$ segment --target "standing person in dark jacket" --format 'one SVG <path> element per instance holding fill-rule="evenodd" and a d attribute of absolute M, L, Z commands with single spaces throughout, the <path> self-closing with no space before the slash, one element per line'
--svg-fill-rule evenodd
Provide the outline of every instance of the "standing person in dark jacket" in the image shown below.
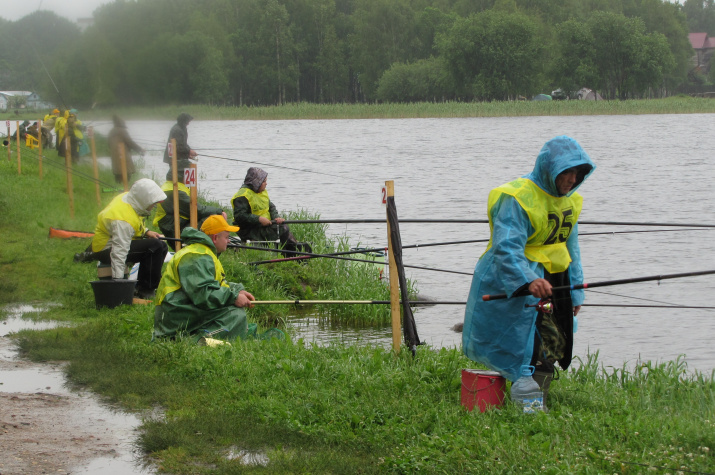
<path fill-rule="evenodd" d="M 110 131 L 108 135 L 108 141 L 111 153 L 112 171 L 115 177 L 115 182 L 122 183 L 122 176 L 120 154 L 120 144 L 124 144 L 124 153 L 126 166 L 127 180 L 131 181 L 131 175 L 136 171 L 131 152 L 134 151 L 142 155 L 144 154 L 145 150 L 130 138 L 125 121 L 114 114 L 113 119 L 114 126 Z"/>
<path fill-rule="evenodd" d="M 186 113 L 181 113 L 177 118 L 177 123 L 171 129 L 167 143 L 170 143 L 172 139 L 176 140 L 177 169 L 181 170 L 189 168 L 190 163 L 188 159 L 194 159 L 198 154 L 188 145 L 188 135 L 187 126 L 194 117 Z M 168 149 L 165 149 L 163 162 L 170 164 L 173 157 L 169 156 Z"/>
<path fill-rule="evenodd" d="M 174 232 L 175 228 L 172 171 L 170 169 L 166 177 L 167 181 L 163 184 L 161 188 L 166 194 L 166 199 L 158 204 L 153 224 L 159 228 L 166 237 L 175 237 Z M 184 177 L 183 169 L 179 169 L 177 174 L 178 180 L 179 211 L 180 219 L 180 232 L 189 225 L 190 219 L 190 189 L 183 183 Z M 221 215 L 227 220 L 227 216 L 222 208 L 212 206 L 197 204 L 197 226 L 200 228 L 204 220 L 212 215 Z"/>
<path fill-rule="evenodd" d="M 234 215 L 234 223 L 240 227 L 239 236 L 243 241 L 275 241 L 279 239 L 283 248 L 290 251 L 298 251 L 298 244 L 287 225 L 283 224 L 284 219 L 278 215 L 277 208 L 270 200 L 266 190 L 267 182 L 267 172 L 258 167 L 250 167 L 241 187 L 232 198 L 232 203 Z M 310 245 L 302 244 L 303 251 L 311 252 Z"/>

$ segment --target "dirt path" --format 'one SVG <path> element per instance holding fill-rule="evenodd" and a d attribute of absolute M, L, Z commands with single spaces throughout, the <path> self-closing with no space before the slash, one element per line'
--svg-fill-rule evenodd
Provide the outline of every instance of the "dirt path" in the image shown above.
<path fill-rule="evenodd" d="M 134 429 L 140 421 L 133 415 L 113 411 L 102 405 L 92 393 L 72 391 L 65 388 L 60 364 L 37 364 L 17 359 L 12 343 L 8 337 L 0 335 L 0 475 L 29 474 L 80 474 L 84 473 L 125 474 L 153 473 L 134 463 L 131 442 L 136 435 Z"/>

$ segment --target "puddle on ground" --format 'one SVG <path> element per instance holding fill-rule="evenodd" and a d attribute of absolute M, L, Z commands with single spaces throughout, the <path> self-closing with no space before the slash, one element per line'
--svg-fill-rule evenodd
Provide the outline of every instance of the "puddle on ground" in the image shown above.
<path fill-rule="evenodd" d="M 51 393 L 55 395 L 68 396 L 78 399 L 80 403 L 71 405 L 65 416 L 74 423 L 83 426 L 89 431 L 101 435 L 103 441 L 110 440 L 117 442 L 116 449 L 107 450 L 110 455 L 90 459 L 71 470 L 74 475 L 85 475 L 101 473 L 106 475 L 150 474 L 156 472 L 150 467 L 144 467 L 140 461 L 142 454 L 135 450 L 134 443 L 137 437 L 137 427 L 142 423 L 136 415 L 124 412 L 103 403 L 91 392 L 72 389 L 67 385 L 62 369 L 63 364 L 35 364 L 19 358 L 14 345 L 6 336 L 21 330 L 44 330 L 57 327 L 63 323 L 50 321 L 35 321 L 21 318 L 28 313 L 41 313 L 51 306 L 18 305 L 4 308 L 9 317 L 0 323 L 0 360 L 12 363 L 11 369 L 0 370 L 0 393 Z"/>
<path fill-rule="evenodd" d="M 250 452 L 245 450 L 241 450 L 233 446 L 225 457 L 229 460 L 238 460 L 244 465 L 256 465 L 267 466 L 270 460 L 264 453 L 258 452 Z"/>

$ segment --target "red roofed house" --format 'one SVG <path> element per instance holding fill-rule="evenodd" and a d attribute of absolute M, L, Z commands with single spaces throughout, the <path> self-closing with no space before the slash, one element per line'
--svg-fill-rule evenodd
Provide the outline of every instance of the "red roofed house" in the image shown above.
<path fill-rule="evenodd" d="M 696 53 L 693 63 L 696 68 L 701 68 L 705 70 L 706 73 L 709 67 L 710 58 L 715 50 L 715 38 L 710 38 L 707 33 L 689 33 L 689 39 L 692 46 Z"/>

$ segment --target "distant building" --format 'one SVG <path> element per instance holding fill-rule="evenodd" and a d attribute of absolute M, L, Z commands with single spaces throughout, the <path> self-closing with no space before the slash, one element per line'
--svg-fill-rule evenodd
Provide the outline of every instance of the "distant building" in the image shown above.
<path fill-rule="evenodd" d="M 51 109 L 55 107 L 52 103 L 42 100 L 38 94 L 30 91 L 0 91 L 0 109 L 5 110 L 16 108 L 21 109 L 27 108 L 30 109 Z M 22 101 L 22 104 L 17 104 L 19 97 Z"/>
<path fill-rule="evenodd" d="M 693 59 L 693 67 L 701 69 L 706 73 L 709 69 L 710 59 L 715 49 L 715 38 L 709 37 L 707 33 L 689 33 L 689 40 L 696 53 Z"/>

